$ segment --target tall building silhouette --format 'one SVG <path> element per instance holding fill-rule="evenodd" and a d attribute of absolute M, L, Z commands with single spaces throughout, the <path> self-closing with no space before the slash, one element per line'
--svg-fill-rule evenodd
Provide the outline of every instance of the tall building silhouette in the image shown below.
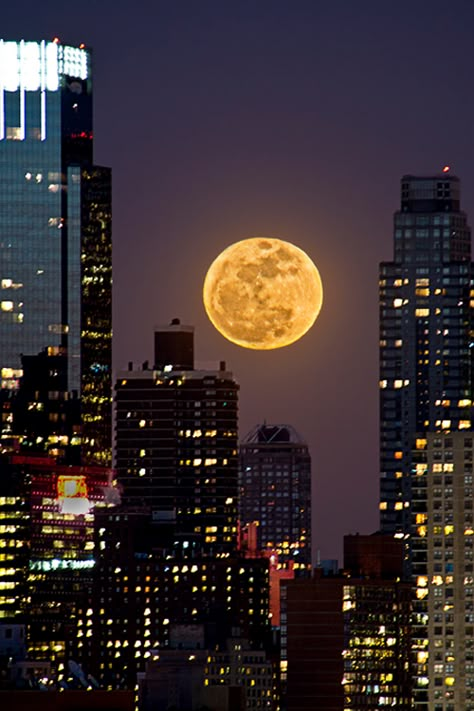
<path fill-rule="evenodd" d="M 160 533 L 162 545 L 175 544 L 190 555 L 194 551 L 213 553 L 235 551 L 237 542 L 238 453 L 237 449 L 238 385 L 222 361 L 216 370 L 194 369 L 193 343 L 194 328 L 182 325 L 176 318 L 169 326 L 159 327 L 155 335 L 155 368 L 149 368 L 146 362 L 141 370 L 131 369 L 118 374 L 116 389 L 116 463 L 118 479 L 123 488 L 123 504 L 129 506 L 148 506 Z"/>
<path fill-rule="evenodd" d="M 381 530 L 392 533 L 409 533 L 411 524 L 412 455 L 417 433 L 456 431 L 471 428 L 472 351 L 470 295 L 472 276 L 470 249 L 470 232 L 465 214 L 460 210 L 460 186 L 458 179 L 448 173 L 432 177 L 403 176 L 401 184 L 401 207 L 394 216 L 394 261 L 380 264 L 380 332 L 381 502 Z"/>
<path fill-rule="evenodd" d="M 470 232 L 465 214 L 460 210 L 460 186 L 458 178 L 447 173 L 430 177 L 403 176 L 401 186 L 401 209 L 394 214 L 394 261 L 380 265 L 380 309 L 381 529 L 406 541 L 407 569 L 411 571 L 415 585 L 414 648 L 417 663 L 414 692 L 416 708 L 443 711 L 474 707 L 474 649 L 471 640 L 474 620 L 472 442 L 473 309 L 474 305 L 473 270 L 471 261 Z"/>
<path fill-rule="evenodd" d="M 0 372 L 2 389 L 12 394 L 18 389 L 22 375 L 22 356 L 32 357 L 45 352 L 52 357 L 63 354 L 65 389 L 54 394 L 57 399 L 81 397 L 82 453 L 84 460 L 109 463 L 111 449 L 111 170 L 93 164 L 92 81 L 91 53 L 87 48 L 62 45 L 59 41 L 0 41 Z M 22 436 L 24 431 L 16 432 L 10 415 L 8 399 L 4 397 L 2 437 Z M 51 436 L 57 436 L 55 421 L 51 418 Z"/>
<path fill-rule="evenodd" d="M 239 494 L 239 521 L 242 527 L 255 525 L 257 550 L 278 555 L 278 562 L 285 568 L 291 560 L 297 571 L 305 571 L 311 568 L 311 458 L 306 444 L 294 428 L 288 425 L 261 424 L 254 427 L 240 444 Z"/>

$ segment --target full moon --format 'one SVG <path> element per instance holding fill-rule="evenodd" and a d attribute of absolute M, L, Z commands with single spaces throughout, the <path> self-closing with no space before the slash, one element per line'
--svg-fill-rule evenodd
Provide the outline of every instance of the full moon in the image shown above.
<path fill-rule="evenodd" d="M 303 336 L 313 325 L 321 309 L 323 294 L 321 279 L 317 268 L 305 252 L 291 243 L 276 238 L 256 237 L 237 242 L 226 248 L 212 263 L 205 278 L 203 290 L 204 305 L 209 318 L 218 331 L 230 341 L 245 348 L 260 350 L 270 350 L 290 345 Z"/>

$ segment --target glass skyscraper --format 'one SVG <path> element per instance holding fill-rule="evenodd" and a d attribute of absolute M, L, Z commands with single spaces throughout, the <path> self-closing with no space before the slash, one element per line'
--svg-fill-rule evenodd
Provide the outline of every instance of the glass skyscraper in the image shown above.
<path fill-rule="evenodd" d="M 83 46 L 75 47 L 62 45 L 58 40 L 36 42 L 0 40 L 0 372 L 2 390 L 14 393 L 19 387 L 22 374 L 22 356 L 34 356 L 40 353 L 64 356 L 66 392 L 50 393 L 51 398 L 79 397 L 81 402 L 82 454 L 85 460 L 108 463 L 110 459 L 111 441 L 111 170 L 93 165 L 92 79 L 91 52 Z M 2 437 L 15 434 L 7 402 L 3 409 Z"/>

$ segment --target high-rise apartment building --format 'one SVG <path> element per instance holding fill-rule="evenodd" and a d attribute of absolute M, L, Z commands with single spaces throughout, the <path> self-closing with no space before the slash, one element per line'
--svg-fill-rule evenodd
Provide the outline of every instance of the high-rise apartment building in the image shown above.
<path fill-rule="evenodd" d="M 412 454 L 417 433 L 459 431 L 471 429 L 472 366 L 471 307 L 472 270 L 470 248 L 470 232 L 465 214 L 460 210 L 460 186 L 458 178 L 447 173 L 433 177 L 403 176 L 401 184 L 401 207 L 394 217 L 394 261 L 380 264 L 380 318 L 381 526 L 385 532 L 409 534 L 411 525 Z"/>
<path fill-rule="evenodd" d="M 180 547 L 185 555 L 197 551 L 211 553 L 236 551 L 237 538 L 237 483 L 238 455 L 237 448 L 238 386 L 223 362 L 217 370 L 194 370 L 193 341 L 193 328 L 181 325 L 176 319 L 170 326 L 159 328 L 155 335 L 155 368 L 149 368 L 147 362 L 139 372 L 132 369 L 118 374 L 116 389 L 116 463 L 118 479 L 123 488 L 123 503 L 127 506 L 147 506 L 160 532 L 160 544 Z"/>
<path fill-rule="evenodd" d="M 239 521 L 241 527 L 253 526 L 256 531 L 256 546 L 258 550 L 270 554 L 274 552 L 278 557 L 278 564 L 285 568 L 291 563 L 297 573 L 311 569 L 311 458 L 306 444 L 292 426 L 263 424 L 254 427 L 243 440 L 240 447 L 239 490 Z"/>
<path fill-rule="evenodd" d="M 415 700 L 418 708 L 436 711 L 456 711 L 461 708 L 470 711 L 474 710 L 474 547 L 473 432 L 430 433 L 417 439 L 414 455 L 415 474 L 412 487 L 412 503 L 415 524 L 411 539 L 413 576 L 416 587 L 414 630 L 414 650 L 416 658 Z"/>
<path fill-rule="evenodd" d="M 405 540 L 415 590 L 414 649 L 416 664 L 414 695 L 416 708 L 434 711 L 453 711 L 459 708 L 474 710 L 474 664 L 472 642 L 473 546 L 472 431 L 473 323 L 474 289 L 469 229 L 466 216 L 460 209 L 460 186 L 457 178 L 447 172 L 433 177 L 404 176 L 402 180 L 401 209 L 395 213 L 395 250 L 393 262 L 381 264 L 380 279 L 381 525 L 383 530 Z"/>
<path fill-rule="evenodd" d="M 22 375 L 21 356 L 34 356 L 43 352 L 52 356 L 65 355 L 65 390 L 56 392 L 56 398 L 81 397 L 82 455 L 85 460 L 106 463 L 110 460 L 111 440 L 111 170 L 93 165 L 92 80 L 91 52 L 83 46 L 67 46 L 55 41 L 0 41 L 0 372 L 2 389 L 14 395 Z M 13 431 L 10 401 L 6 398 L 2 414 L 2 436 L 23 435 Z M 56 435 L 54 417 L 51 421 L 51 437 Z"/>

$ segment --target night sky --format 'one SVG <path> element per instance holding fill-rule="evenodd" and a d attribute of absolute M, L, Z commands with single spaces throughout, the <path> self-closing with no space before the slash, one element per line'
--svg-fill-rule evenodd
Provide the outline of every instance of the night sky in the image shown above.
<path fill-rule="evenodd" d="M 114 368 L 124 369 L 128 361 L 152 360 L 153 327 L 175 317 L 196 326 L 196 358 L 206 368 L 224 359 L 240 383 L 241 437 L 257 422 L 293 424 L 309 444 L 313 461 L 313 546 L 323 558 L 339 556 L 344 533 L 370 533 L 378 526 L 378 262 L 392 259 L 392 214 L 399 206 L 399 179 L 404 173 L 433 174 L 448 163 L 463 182 L 463 206 L 474 223 L 474 53 L 472 0 L 186 0 L 136 0 L 82 0 L 78 2 L 28 1 L 1 3 L 0 34 L 4 39 L 48 39 L 58 36 L 63 43 L 83 43 L 94 49 L 95 163 L 112 166 L 114 190 Z M 326 298 L 316 325 L 300 342 L 278 351 L 255 352 L 231 344 L 216 332 L 205 315 L 200 292 L 207 267 L 222 249 L 241 238 L 262 235 L 290 240 L 308 252 L 321 272 Z"/>

